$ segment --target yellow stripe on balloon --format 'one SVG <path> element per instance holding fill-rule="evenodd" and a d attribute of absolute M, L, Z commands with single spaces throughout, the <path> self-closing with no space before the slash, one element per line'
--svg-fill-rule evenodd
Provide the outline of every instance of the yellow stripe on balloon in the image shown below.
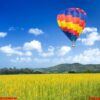
<path fill-rule="evenodd" d="M 83 29 L 82 27 L 77 24 L 73 24 L 72 22 L 60 21 L 58 19 L 58 25 L 63 28 L 73 29 L 73 30 L 78 32 L 80 35 Z"/>

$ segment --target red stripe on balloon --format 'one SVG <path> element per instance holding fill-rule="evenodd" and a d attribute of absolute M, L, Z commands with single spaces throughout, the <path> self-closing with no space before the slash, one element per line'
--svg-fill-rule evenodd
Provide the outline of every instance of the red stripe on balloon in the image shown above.
<path fill-rule="evenodd" d="M 83 10 L 79 8 L 68 8 L 71 10 L 77 10 L 79 12 L 84 13 L 82 14 L 86 15 L 86 12 Z"/>
<path fill-rule="evenodd" d="M 63 21 L 64 19 L 65 21 L 65 15 L 64 14 L 60 14 L 57 16 L 57 20 Z"/>
<path fill-rule="evenodd" d="M 68 32 L 78 37 L 79 35 L 80 34 L 76 31 L 72 29 L 68 29 L 67 27 L 60 27 L 64 32 Z"/>
<path fill-rule="evenodd" d="M 59 16 L 58 14 L 57 20 L 61 21 L 72 22 L 73 24 L 77 24 L 83 28 L 85 27 L 85 23 L 87 23 L 85 21 L 80 19 L 81 18 L 76 17 L 72 17 L 72 15 L 68 15 L 60 14 Z"/>
<path fill-rule="evenodd" d="M 78 9 L 76 10 L 84 14 L 85 16 L 86 14 L 87 13 L 83 10 L 79 8 L 75 8 Z"/>
<path fill-rule="evenodd" d="M 71 10 L 76 10 L 76 8 L 68 8 Z"/>
<path fill-rule="evenodd" d="M 82 26 L 83 30 L 86 24 L 83 20 L 80 20 L 80 21 L 79 25 Z"/>
<path fill-rule="evenodd" d="M 83 10 L 79 8 L 76 8 L 77 11 L 83 13 Z"/>

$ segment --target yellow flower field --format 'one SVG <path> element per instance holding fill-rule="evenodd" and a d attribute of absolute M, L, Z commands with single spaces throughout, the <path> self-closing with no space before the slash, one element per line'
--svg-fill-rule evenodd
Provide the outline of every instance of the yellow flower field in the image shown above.
<path fill-rule="evenodd" d="M 99 97 L 100 95 L 100 74 L 39 74 L 31 75 L 1 75 L 0 78 L 0 97 L 17 97 L 18 99 L 19 100 L 89 100 L 89 97 Z"/>

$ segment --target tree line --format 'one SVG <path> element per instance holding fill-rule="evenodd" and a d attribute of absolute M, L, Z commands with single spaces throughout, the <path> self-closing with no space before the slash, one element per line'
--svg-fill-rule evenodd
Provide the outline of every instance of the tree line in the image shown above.
<path fill-rule="evenodd" d="M 23 68 L 19 69 L 15 68 L 1 68 L 0 70 L 0 74 L 42 74 L 42 72 L 38 71 L 34 71 L 33 69 L 29 68 Z"/>

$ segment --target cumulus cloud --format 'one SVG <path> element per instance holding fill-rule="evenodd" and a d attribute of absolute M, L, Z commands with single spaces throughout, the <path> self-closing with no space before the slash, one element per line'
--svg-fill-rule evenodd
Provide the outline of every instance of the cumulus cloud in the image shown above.
<path fill-rule="evenodd" d="M 28 32 L 31 34 L 35 35 L 37 35 L 35 36 L 40 35 L 44 33 L 41 29 L 35 28 L 30 28 Z"/>
<path fill-rule="evenodd" d="M 92 28 L 88 27 L 84 29 L 83 33 L 88 33 L 86 36 L 86 38 L 82 38 L 78 39 L 80 41 L 84 44 L 90 46 L 94 45 L 96 41 L 100 41 L 100 35 L 97 30 L 97 28 Z"/>
<path fill-rule="evenodd" d="M 21 47 L 12 47 L 12 45 L 8 45 L 0 47 L 0 52 L 4 53 L 8 56 L 12 56 L 11 57 L 11 62 L 16 62 L 17 64 L 17 62 L 21 63 L 25 62 L 25 63 L 29 62 L 41 64 L 47 64 L 54 65 L 62 63 L 84 63 L 82 64 L 100 63 L 100 48 L 95 48 L 84 50 L 83 52 L 75 54 L 76 55 L 70 55 L 69 57 L 69 52 L 71 51 L 71 47 L 67 46 L 56 47 L 50 46 L 46 48 L 46 50 L 43 49 L 42 44 L 42 43 L 36 40 L 32 40 L 34 41 L 27 42 Z M 34 50 L 38 51 L 33 57 L 33 54 Z M 14 59 L 12 59 L 13 56 Z M 35 43 L 35 47 L 34 45 Z"/>
<path fill-rule="evenodd" d="M 12 50 L 11 45 L 7 45 L 7 46 L 0 47 L 0 51 L 1 51 L 8 54 L 13 52 L 13 48 Z"/>
<path fill-rule="evenodd" d="M 89 49 L 85 50 L 82 52 L 78 54 L 67 56 L 61 56 L 60 58 L 55 56 L 52 60 L 51 58 L 50 61 L 52 64 L 53 65 L 65 63 L 75 63 L 88 64 L 100 64 L 100 49 L 98 48 L 91 48 L 93 49 Z"/>
<path fill-rule="evenodd" d="M 39 52 L 42 52 L 42 47 L 41 42 L 37 41 L 38 40 L 34 40 L 29 42 L 24 43 L 23 49 L 24 48 L 26 50 L 35 50 Z"/>
<path fill-rule="evenodd" d="M 60 56 L 64 56 L 71 51 L 71 47 L 67 46 L 62 46 L 58 51 L 58 55 Z"/>
<path fill-rule="evenodd" d="M 32 53 L 29 51 L 24 52 L 17 50 L 19 48 L 14 48 L 10 45 L 6 45 L 8 46 L 4 46 L 0 47 L 0 51 L 6 54 L 7 54 L 7 56 L 17 55 L 20 56 L 32 56 Z"/>
<path fill-rule="evenodd" d="M 89 45 L 87 46 L 95 45 L 93 44 L 97 41 L 100 41 L 100 37 L 99 33 L 95 32 L 93 32 L 90 34 L 86 36 L 88 37 L 80 39 L 80 41 L 86 45 Z"/>
<path fill-rule="evenodd" d="M 86 27 L 83 31 L 82 33 L 86 33 L 93 32 L 97 32 L 97 28 L 95 27 Z"/>
<path fill-rule="evenodd" d="M 0 32 L 0 38 L 5 38 L 3 37 L 7 36 L 7 33 L 5 32 Z"/>
<path fill-rule="evenodd" d="M 49 47 L 47 51 L 48 52 L 41 52 L 40 55 L 44 57 L 49 57 L 53 56 L 55 51 L 54 52 L 55 48 L 53 46 L 49 46 Z"/>
<path fill-rule="evenodd" d="M 95 64 L 100 63 L 100 49 L 98 48 L 93 48 L 95 49 L 90 49 L 86 50 L 82 53 L 78 55 L 74 56 L 72 61 L 75 62 L 87 64 L 93 64 L 94 63 Z"/>
<path fill-rule="evenodd" d="M 26 42 L 21 46 L 14 47 L 10 44 L 11 45 L 1 46 L 0 48 L 0 52 L 4 53 L 8 56 L 14 56 L 12 55 L 21 56 L 33 56 L 34 53 L 36 56 L 50 58 L 48 57 L 59 56 L 65 56 L 71 49 L 72 48 L 68 46 L 64 46 L 58 47 L 48 46 L 48 47 L 44 49 L 41 42 L 37 40 L 31 40 L 33 41 Z"/>
<path fill-rule="evenodd" d="M 0 52 L 4 53 L 8 56 L 16 55 L 19 56 L 32 56 L 33 49 L 34 50 L 38 52 L 37 55 L 42 52 L 43 52 L 42 47 L 42 45 L 40 41 L 34 40 L 29 42 L 24 43 L 24 45 L 20 47 L 21 46 L 17 47 L 12 47 L 12 45 L 10 44 L 5 46 L 1 46 L 0 48 Z M 50 53 L 50 50 L 49 51 Z"/>
<path fill-rule="evenodd" d="M 57 56 L 55 57 L 60 56 L 64 56 L 70 52 L 71 51 L 71 47 L 67 46 L 65 46 L 57 47 L 49 46 L 47 52 L 44 51 L 39 54 L 43 57 L 48 57 Z"/>
<path fill-rule="evenodd" d="M 40 41 L 36 40 L 32 40 L 32 41 L 24 43 L 22 46 L 14 47 L 10 44 L 11 45 L 1 46 L 0 48 L 0 52 L 1 52 L 11 57 L 11 61 L 12 63 L 15 62 L 23 63 L 23 62 L 27 63 L 29 62 L 39 64 L 50 64 L 50 66 L 62 63 L 84 63 L 82 64 L 100 63 L 100 48 L 95 48 L 84 50 L 83 52 L 75 54 L 76 55 L 69 55 L 70 51 L 72 50 L 71 47 L 67 46 L 63 46 L 59 47 L 49 46 L 45 48 L 43 48 L 42 43 Z M 94 37 L 96 37 L 97 33 L 95 32 L 91 32 L 93 33 L 89 34 L 91 38 L 92 39 L 91 35 L 94 34 L 93 38 Z M 35 50 L 36 51 L 38 52 L 36 53 L 34 54 L 36 55 L 33 55 Z M 98 35 L 97 37 L 99 37 Z M 12 58 L 13 56 L 13 60 Z"/>
<path fill-rule="evenodd" d="M 19 52 L 13 48 L 12 47 L 11 45 L 6 45 L 8 46 L 4 46 L 0 47 L 0 51 L 7 54 L 8 55 L 17 54 L 18 55 L 22 55 L 22 52 Z"/>
<path fill-rule="evenodd" d="M 23 54 L 26 56 L 32 56 L 32 52 L 31 51 L 27 51 Z"/>

